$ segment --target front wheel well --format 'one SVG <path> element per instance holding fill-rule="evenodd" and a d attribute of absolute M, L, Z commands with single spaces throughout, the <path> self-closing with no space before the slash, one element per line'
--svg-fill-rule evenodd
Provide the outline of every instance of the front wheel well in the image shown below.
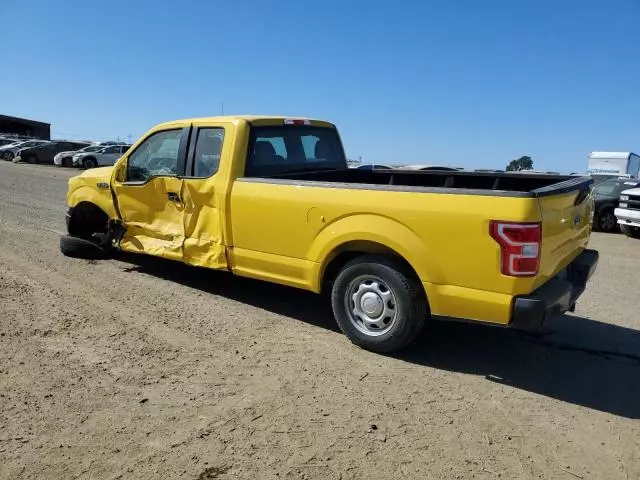
<path fill-rule="evenodd" d="M 391 248 L 379 243 L 371 241 L 352 241 L 341 245 L 333 250 L 323 271 L 321 283 L 321 293 L 330 292 L 334 281 L 344 266 L 356 257 L 367 255 L 379 255 L 387 257 L 391 259 L 408 275 L 421 284 L 418 274 L 408 261 L 401 255 Z"/>
<path fill-rule="evenodd" d="M 100 207 L 90 202 L 81 202 L 71 210 L 71 216 L 69 220 L 68 230 L 70 235 L 86 239 L 90 239 L 94 233 L 107 233 L 109 217 Z"/>

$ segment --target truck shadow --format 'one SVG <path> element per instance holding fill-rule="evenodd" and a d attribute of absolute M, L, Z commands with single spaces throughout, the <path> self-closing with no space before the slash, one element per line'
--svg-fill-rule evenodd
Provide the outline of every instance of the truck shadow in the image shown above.
<path fill-rule="evenodd" d="M 415 364 L 451 371 L 483 376 L 486 380 L 600 411 L 634 419 L 640 418 L 640 331 L 573 315 L 564 315 L 550 321 L 546 327 L 547 334 L 538 336 L 496 327 L 448 323 L 435 323 L 426 329 L 423 340 L 396 357 Z"/>
<path fill-rule="evenodd" d="M 394 356 L 398 360 L 426 367 L 482 376 L 487 380 L 577 405 L 633 419 L 640 419 L 640 331 L 573 315 L 564 315 L 549 322 L 546 335 L 531 335 L 507 329 L 477 325 L 440 322 L 434 322 L 427 327 L 421 339 L 408 349 Z M 262 282 L 234 277 L 226 273 L 188 267 L 183 264 L 135 255 L 121 255 L 118 259 L 129 264 L 125 271 L 152 275 L 215 295 L 221 296 L 332 331 L 339 331 L 333 319 L 328 299 L 311 293 Z"/>
<path fill-rule="evenodd" d="M 161 278 L 212 294 L 250 305 L 276 314 L 290 317 L 335 332 L 341 332 L 333 319 L 330 306 L 324 297 L 305 291 L 260 281 L 235 276 L 228 273 L 188 266 L 178 262 L 139 255 L 122 253 L 118 253 L 117 259 L 131 265 L 125 268 L 125 272 L 136 272 L 150 275 Z"/>

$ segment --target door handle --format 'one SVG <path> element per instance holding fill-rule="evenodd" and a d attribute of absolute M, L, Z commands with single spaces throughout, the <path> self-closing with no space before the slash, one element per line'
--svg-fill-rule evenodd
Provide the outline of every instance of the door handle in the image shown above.
<path fill-rule="evenodd" d="M 167 192 L 167 196 L 169 201 L 180 203 L 180 198 L 178 194 L 179 193 L 171 192 Z"/>

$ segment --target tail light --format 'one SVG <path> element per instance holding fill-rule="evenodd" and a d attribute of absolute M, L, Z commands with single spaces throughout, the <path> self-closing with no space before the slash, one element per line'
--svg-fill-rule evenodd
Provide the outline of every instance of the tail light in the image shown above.
<path fill-rule="evenodd" d="M 500 245 L 502 257 L 501 264 L 501 271 L 504 275 L 513 276 L 533 276 L 537 274 L 539 270 L 541 246 L 541 232 L 542 228 L 540 223 L 516 223 L 495 221 L 491 221 L 490 226 L 490 233 L 492 238 Z"/>

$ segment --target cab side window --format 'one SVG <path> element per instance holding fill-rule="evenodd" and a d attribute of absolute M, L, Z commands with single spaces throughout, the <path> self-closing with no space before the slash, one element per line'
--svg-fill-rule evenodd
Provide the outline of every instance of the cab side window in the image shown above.
<path fill-rule="evenodd" d="M 224 128 L 213 128 L 203 127 L 198 129 L 193 158 L 193 177 L 206 178 L 212 176 L 218 171 L 223 143 L 224 137 Z"/>
<path fill-rule="evenodd" d="M 141 144 L 136 149 L 129 157 L 127 165 L 127 181 L 134 182 L 145 181 L 154 176 L 177 176 L 179 172 L 179 159 L 180 143 L 182 132 L 181 128 L 154 133 Z"/>

